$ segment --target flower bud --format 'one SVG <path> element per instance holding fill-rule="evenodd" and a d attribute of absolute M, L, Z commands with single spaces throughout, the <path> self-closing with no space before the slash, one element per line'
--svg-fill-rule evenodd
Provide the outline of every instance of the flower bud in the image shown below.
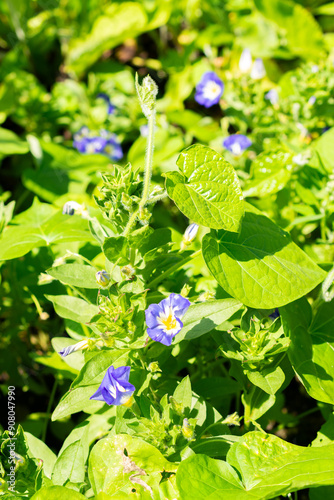
<path fill-rule="evenodd" d="M 154 112 L 156 99 L 158 91 L 158 86 L 154 81 L 149 75 L 144 78 L 141 85 L 139 84 L 138 79 L 138 75 L 136 75 L 136 88 L 141 107 L 144 114 L 148 119 Z"/>
<path fill-rule="evenodd" d="M 188 440 L 191 440 L 194 436 L 194 431 L 193 426 L 192 426 L 187 418 L 184 418 L 182 428 L 182 433 L 184 437 Z"/>
<path fill-rule="evenodd" d="M 247 49 L 244 49 L 240 57 L 239 62 L 239 68 L 242 73 L 249 73 L 251 69 L 252 65 L 252 58 L 250 50 L 246 48 Z"/>
<path fill-rule="evenodd" d="M 186 284 L 182 287 L 182 291 L 181 289 L 180 295 L 183 297 L 187 297 L 188 296 L 190 291 L 191 291 L 192 287 L 187 284 Z"/>
<path fill-rule="evenodd" d="M 147 208 L 141 208 L 139 212 L 138 217 L 139 221 L 144 225 L 148 224 L 152 214 L 150 212 Z"/>
<path fill-rule="evenodd" d="M 111 279 L 109 273 L 106 273 L 108 272 L 104 270 L 102 271 L 98 271 L 95 276 L 98 284 L 103 287 L 107 287 L 109 284 Z"/>
<path fill-rule="evenodd" d="M 181 250 L 183 250 L 188 246 L 191 244 L 191 243 L 195 238 L 197 234 L 199 227 L 197 224 L 193 223 L 190 225 L 189 225 L 185 231 L 182 242 L 181 243 Z"/>
<path fill-rule="evenodd" d="M 70 345 L 58 352 L 63 358 L 67 356 L 73 352 L 87 348 L 89 344 L 89 339 L 85 340 L 83 340 L 75 344 Z"/>
<path fill-rule="evenodd" d="M 252 69 L 250 75 L 252 79 L 257 80 L 264 78 L 266 75 L 266 71 L 264 66 L 263 61 L 261 58 L 257 58 L 254 63 L 252 67 Z"/>
<path fill-rule="evenodd" d="M 123 267 L 122 266 L 121 273 L 125 275 L 126 279 L 130 280 L 135 276 L 136 272 L 134 268 L 130 265 L 127 265 Z"/>

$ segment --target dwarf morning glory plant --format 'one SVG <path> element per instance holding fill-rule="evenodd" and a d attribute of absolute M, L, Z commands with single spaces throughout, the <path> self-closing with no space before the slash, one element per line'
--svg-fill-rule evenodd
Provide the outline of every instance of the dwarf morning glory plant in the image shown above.
<path fill-rule="evenodd" d="M 233 134 L 226 138 L 223 142 L 223 146 L 230 151 L 233 155 L 238 156 L 242 154 L 246 149 L 252 145 L 252 141 L 246 136 L 241 134 Z"/>
<path fill-rule="evenodd" d="M 122 148 L 115 135 L 104 129 L 100 130 L 96 136 L 96 132 L 91 131 L 86 127 L 82 127 L 74 136 L 73 146 L 80 152 L 84 154 L 103 154 L 107 156 L 112 160 L 120 160 L 123 156 Z"/>
<path fill-rule="evenodd" d="M 206 72 L 202 77 L 201 81 L 197 84 L 196 89 L 195 100 L 200 104 L 208 108 L 216 104 L 218 104 L 224 90 L 224 84 L 220 78 L 213 72 Z"/>
<path fill-rule="evenodd" d="M 110 366 L 107 371 L 98 390 L 89 398 L 100 401 L 104 401 L 109 405 L 122 405 L 128 402 L 135 390 L 135 387 L 129 382 L 130 368 L 129 366 L 123 366 L 115 369 L 114 366 Z"/>
<path fill-rule="evenodd" d="M 179 333 L 183 326 L 181 319 L 187 311 L 190 305 L 190 301 L 178 294 L 171 293 L 167 299 L 163 299 L 159 304 L 151 304 L 145 312 L 147 328 L 147 333 L 152 339 L 165 345 L 170 346 L 174 337 Z"/>

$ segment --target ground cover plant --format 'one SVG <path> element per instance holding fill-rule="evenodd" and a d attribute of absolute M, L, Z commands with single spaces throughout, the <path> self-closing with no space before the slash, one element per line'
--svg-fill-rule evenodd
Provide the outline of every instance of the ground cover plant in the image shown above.
<path fill-rule="evenodd" d="M 0 497 L 5 499 L 62 500 L 96 499 L 195 500 L 334 499 L 334 215 L 334 3 L 320 0 L 229 0 L 225 2 L 154 0 L 109 2 L 62 0 L 23 2 L 0 0 L 0 158 L 1 162 L 0 221 L 1 308 L 0 313 L 0 382 L 2 401 L 0 436 Z"/>

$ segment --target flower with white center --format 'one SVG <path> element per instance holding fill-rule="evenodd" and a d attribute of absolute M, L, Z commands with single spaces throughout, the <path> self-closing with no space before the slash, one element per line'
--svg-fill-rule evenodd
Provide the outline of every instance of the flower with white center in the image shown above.
<path fill-rule="evenodd" d="M 174 337 L 183 328 L 182 318 L 190 306 L 190 301 L 178 294 L 171 293 L 168 298 L 164 299 L 158 304 L 151 304 L 145 312 L 148 335 L 154 340 L 159 342 L 165 345 L 170 346 Z"/>
<path fill-rule="evenodd" d="M 213 72 L 206 72 L 202 77 L 201 81 L 197 84 L 196 89 L 195 100 L 200 104 L 208 108 L 216 104 L 218 104 L 224 90 L 224 84 L 217 75 Z"/>
<path fill-rule="evenodd" d="M 110 366 L 107 371 L 98 389 L 90 398 L 96 400 L 105 402 L 109 405 L 126 405 L 131 398 L 136 388 L 129 382 L 130 367 L 124 366 L 115 369 L 113 366 Z"/>
<path fill-rule="evenodd" d="M 258 58 L 254 61 L 250 75 L 252 79 L 257 80 L 264 78 L 266 75 L 266 71 L 263 62 L 264 61 L 260 58 Z"/>
<path fill-rule="evenodd" d="M 252 67 L 252 63 L 253 63 L 251 54 L 250 50 L 246 48 L 247 49 L 244 49 L 240 57 L 239 62 L 239 68 L 242 73 L 249 73 Z"/>
<path fill-rule="evenodd" d="M 108 271 L 103 270 L 102 271 L 98 271 L 95 276 L 97 283 L 102 286 L 105 287 L 109 285 L 111 279 L 109 273 L 106 272 Z"/>
<path fill-rule="evenodd" d="M 238 156 L 240 156 L 246 149 L 252 145 L 252 141 L 247 137 L 245 135 L 239 134 L 233 134 L 226 138 L 223 142 L 223 146 L 230 151 L 233 155 Z"/>
<path fill-rule="evenodd" d="M 73 344 L 62 349 L 59 353 L 62 357 L 65 357 L 74 352 L 87 348 L 89 344 L 89 340 L 87 339 L 88 340 L 83 340 L 75 344 Z"/>
<path fill-rule="evenodd" d="M 197 234 L 199 227 L 196 223 L 191 223 L 186 229 L 184 233 L 183 238 L 181 244 L 181 250 L 183 250 L 188 246 L 191 244 L 191 243 L 195 238 Z"/>
<path fill-rule="evenodd" d="M 275 89 L 270 89 L 265 95 L 265 99 L 269 100 L 272 105 L 276 105 L 277 104 L 279 100 L 279 96 L 277 90 Z"/>

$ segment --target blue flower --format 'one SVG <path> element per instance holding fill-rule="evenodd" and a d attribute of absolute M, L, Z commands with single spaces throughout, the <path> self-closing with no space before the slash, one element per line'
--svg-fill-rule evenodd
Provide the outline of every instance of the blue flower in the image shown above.
<path fill-rule="evenodd" d="M 265 99 L 269 100 L 272 105 L 273 105 L 277 104 L 279 100 L 279 96 L 277 90 L 275 89 L 270 89 L 265 95 Z"/>
<path fill-rule="evenodd" d="M 90 398 L 100 401 L 105 401 L 109 405 L 122 405 L 128 402 L 135 390 L 135 388 L 129 381 L 130 367 L 126 366 L 120 367 L 116 369 L 112 366 L 110 366 L 107 371 L 98 389 Z"/>
<path fill-rule="evenodd" d="M 217 75 L 213 72 L 206 72 L 202 77 L 201 81 L 197 84 L 196 89 L 195 100 L 200 104 L 208 108 L 218 103 L 223 93 L 224 89 L 224 84 Z"/>
<path fill-rule="evenodd" d="M 113 160 L 119 160 L 123 158 L 123 152 L 122 148 L 117 139 L 117 138 L 114 134 L 110 134 L 110 135 L 104 148 L 103 153 Z"/>
<path fill-rule="evenodd" d="M 74 136 L 73 146 L 80 152 L 84 154 L 94 154 L 98 153 L 106 155 L 112 160 L 120 160 L 123 156 L 122 148 L 115 135 L 103 129 L 98 132 L 99 135 L 95 135 L 96 133 L 91 131 L 86 127 L 82 127 Z"/>
<path fill-rule="evenodd" d="M 237 156 L 241 155 L 243 151 L 252 145 L 252 141 L 244 135 L 240 134 L 233 134 L 226 138 L 223 142 L 223 146 L 231 152 L 236 156 Z"/>
<path fill-rule="evenodd" d="M 108 106 L 107 111 L 108 115 L 110 115 L 114 113 L 115 107 L 111 102 L 111 101 L 108 95 L 104 93 L 99 93 L 97 96 L 97 98 L 103 99 L 107 104 Z"/>
<path fill-rule="evenodd" d="M 280 317 L 280 314 L 278 308 L 277 308 L 273 311 L 274 312 L 270 314 L 269 317 L 270 318 L 274 320 L 279 317 Z"/>
<path fill-rule="evenodd" d="M 65 203 L 62 210 L 62 214 L 64 215 L 68 215 L 72 216 L 76 213 L 74 212 L 80 212 L 82 209 L 84 207 L 75 201 L 69 201 Z"/>
<path fill-rule="evenodd" d="M 67 356 L 73 352 L 87 348 L 89 344 L 89 341 L 87 340 L 83 340 L 75 344 L 70 345 L 65 348 L 62 349 L 59 353 L 62 357 L 66 357 Z"/>
<path fill-rule="evenodd" d="M 170 346 L 175 335 L 180 332 L 183 326 L 181 319 L 188 309 L 190 305 L 190 301 L 178 294 L 171 293 L 168 298 L 164 299 L 158 304 L 151 304 L 145 312 L 146 317 L 147 331 L 148 335 L 154 340 L 159 342 L 165 345 Z"/>

